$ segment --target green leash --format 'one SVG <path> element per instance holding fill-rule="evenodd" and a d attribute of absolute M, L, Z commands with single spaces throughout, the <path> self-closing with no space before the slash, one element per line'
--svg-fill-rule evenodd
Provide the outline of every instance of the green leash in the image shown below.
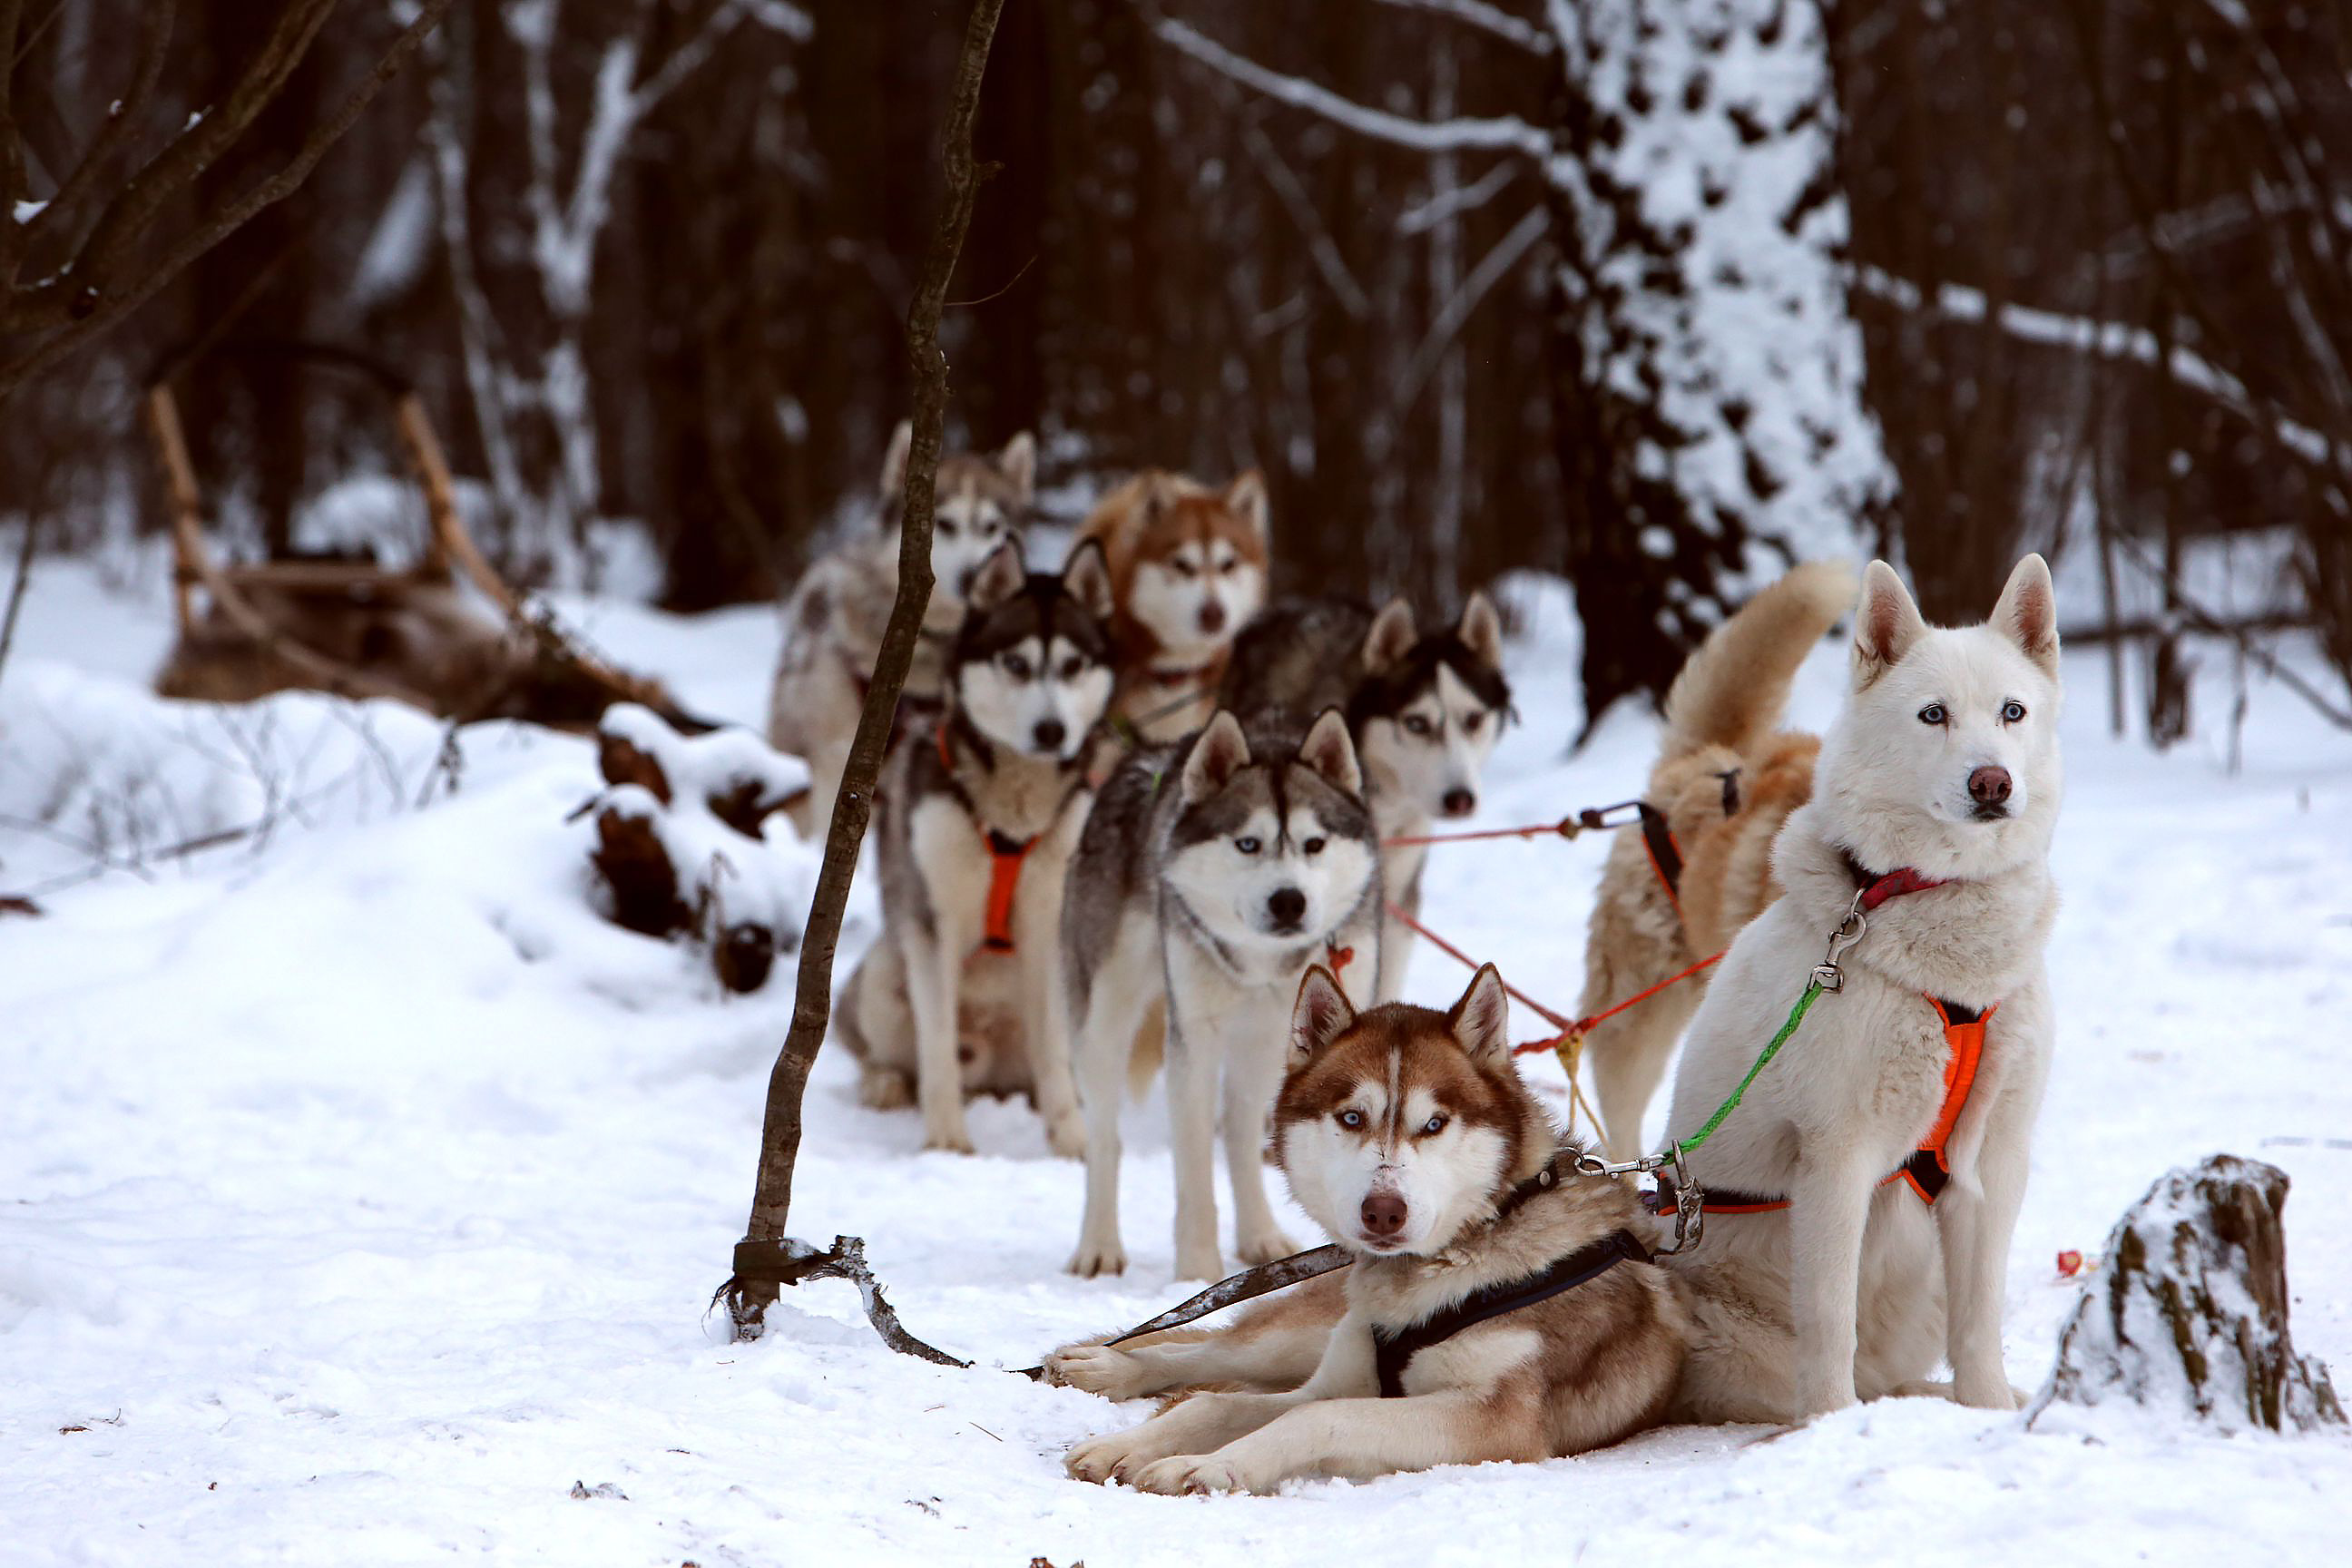
<path fill-rule="evenodd" d="M 1763 1049 L 1738 1085 L 1695 1135 L 1672 1145 L 1673 1154 L 1686 1154 L 1701 1146 L 1741 1102 L 1744 1094 L 1769 1061 L 1798 1029 L 1813 1003 L 1826 989 L 1821 979 L 1811 980 L 1783 1026 Z"/>

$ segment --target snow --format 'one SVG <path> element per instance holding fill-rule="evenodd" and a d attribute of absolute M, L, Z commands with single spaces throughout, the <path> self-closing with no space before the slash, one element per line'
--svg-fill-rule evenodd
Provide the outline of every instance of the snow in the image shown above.
<path fill-rule="evenodd" d="M 364 759 L 404 783 L 206 854 L 52 892 L 43 919 L 0 919 L 0 1563 L 401 1563 L 444 1557 L 567 1563 L 1397 1562 L 2008 1560 L 2319 1560 L 2336 1552 L 2352 1444 L 2197 1433 L 2103 1406 L 2063 1436 L 2027 1433 L 2018 1418 L 1914 1399 L 1845 1412 L 1801 1429 L 1669 1429 L 1580 1459 L 1292 1487 L 1277 1499 L 1160 1500 L 1065 1479 L 1065 1446 L 1145 1413 L 1004 1374 L 1066 1338 L 1133 1321 L 1174 1301 L 1164 1120 L 1156 1099 L 1129 1114 L 1127 1277 L 1078 1283 L 1059 1271 L 1076 1231 L 1080 1182 L 1020 1104 L 975 1107 L 976 1158 L 922 1152 L 915 1118 L 859 1109 L 850 1063 L 828 1050 L 811 1081 L 793 1231 L 817 1243 L 856 1233 L 910 1331 L 977 1363 L 954 1372 L 884 1352 L 843 1283 L 788 1292 L 761 1342 L 730 1346 L 704 1310 L 743 1226 L 768 1071 L 790 1017 L 790 976 L 730 998 L 693 949 L 630 936 L 594 914 L 587 822 L 564 819 L 598 787 L 590 743 L 504 723 L 464 731 L 456 785 L 426 789 L 441 729 L 395 710 L 287 697 L 243 715 L 328 776 Z M 2324 1142 L 2352 1124 L 2342 1025 L 2352 993 L 2352 741 L 2258 677 L 2239 772 L 2227 772 L 2222 678 L 2200 678 L 2200 731 L 2163 757 L 2105 736 L 2101 651 L 2068 657 L 2070 797 L 2057 847 L 2066 901 L 2053 957 L 2062 1035 L 2009 1279 L 2010 1375 L 2037 1386 L 2081 1285 L 2054 1277 L 2058 1249 L 2091 1247 L 2165 1169 L 2228 1149 L 2283 1165 L 2297 1347 L 2341 1367 L 2352 1348 L 2352 1153 Z M 0 689 L 0 814 L 37 816 L 80 744 L 89 763 L 79 800 L 108 798 L 142 768 L 170 782 L 190 826 L 250 811 L 263 768 L 200 740 L 229 717 L 149 699 L 139 687 L 170 637 L 167 579 L 144 573 L 118 593 L 77 561 L 44 561 Z M 1578 632 L 1563 586 L 1527 576 L 1509 582 L 1520 724 L 1502 742 L 1477 826 L 1509 826 L 1625 797 L 1646 769 L 1654 729 L 1621 707 L 1572 760 Z M 1585 916 L 1605 845 L 1591 838 L 1440 849 L 1429 865 L 1427 918 L 1551 1005 L 1572 1011 Z M 747 719 L 760 712 L 777 632 L 765 609 L 684 621 L 628 603 L 562 601 L 611 655 L 663 676 L 691 710 Z M 0 893 L 79 863 L 39 834 L 0 828 Z M 1796 719 L 1818 726 L 1838 700 L 1838 653 L 1825 645 L 1801 679 Z M 1448 1002 L 1465 973 L 1424 947 L 1409 994 Z M 871 889 L 860 884 L 839 973 L 873 933 Z M 2326 685 L 2312 650 L 2290 639 L 2289 662 Z"/>

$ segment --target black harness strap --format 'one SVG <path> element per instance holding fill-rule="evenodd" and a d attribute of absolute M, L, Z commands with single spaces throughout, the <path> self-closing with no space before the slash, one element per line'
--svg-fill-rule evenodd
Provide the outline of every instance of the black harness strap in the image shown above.
<path fill-rule="evenodd" d="M 1403 1375 L 1414 1355 L 1469 1328 L 1551 1299 L 1602 1275 L 1622 1262 L 1651 1262 L 1649 1250 L 1628 1231 L 1620 1230 L 1559 1260 L 1532 1276 L 1485 1288 L 1422 1322 L 1399 1331 L 1375 1330 L 1376 1359 L 1381 1397 L 1403 1397 Z"/>
<path fill-rule="evenodd" d="M 1678 897 L 1680 879 L 1683 871 L 1683 858 L 1664 813 L 1646 801 L 1636 803 L 1642 833 L 1654 868 L 1671 896 Z"/>

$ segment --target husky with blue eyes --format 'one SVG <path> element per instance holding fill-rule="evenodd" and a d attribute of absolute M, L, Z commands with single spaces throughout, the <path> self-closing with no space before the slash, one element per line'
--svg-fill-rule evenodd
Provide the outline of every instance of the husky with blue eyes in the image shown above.
<path fill-rule="evenodd" d="M 1099 548 L 1081 544 L 1059 574 L 1026 573 L 1017 546 L 1000 547 L 970 581 L 965 617 L 947 663 L 945 710 L 932 725 L 910 730 L 892 752 L 882 778 L 875 832 L 886 929 L 850 981 L 838 1017 L 845 1044 L 862 1062 L 861 1100 L 877 1110 L 919 1102 L 928 1148 L 971 1152 L 963 1104 L 966 1089 L 1031 1090 L 1055 1152 L 1076 1157 L 1085 1142 L 1062 1027 L 1058 951 L 1065 877 L 1090 798 L 1084 763 L 1113 689 L 1110 580 Z"/>
<path fill-rule="evenodd" d="M 1304 729 L 1250 731 L 1223 710 L 1186 742 L 1130 754 L 1105 784 L 1087 820 L 1069 877 L 1062 948 L 1087 1121 L 1087 1196 L 1081 1239 L 1068 1267 L 1082 1277 L 1122 1271 L 1126 1259 L 1118 1215 L 1120 1098 L 1139 1027 L 1164 1011 L 1176 1199 L 1175 1274 L 1212 1279 L 1223 1274 L 1212 1163 L 1221 1131 L 1234 1193 L 1236 1247 L 1244 1262 L 1260 1263 L 1297 1250 L 1274 1219 L 1261 1171 L 1266 1115 L 1283 1075 L 1283 1026 L 1301 978 L 1314 963 L 1336 967 L 1366 1002 L 1376 988 L 1381 893 L 1379 839 L 1344 715 L 1330 709 Z"/>
<path fill-rule="evenodd" d="M 1277 716 L 1299 722 L 1328 705 L 1344 710 L 1365 776 L 1368 798 L 1382 841 L 1423 837 L 1434 821 L 1462 822 L 1475 814 L 1485 766 L 1513 709 L 1504 669 L 1501 618 L 1487 595 L 1472 593 L 1454 623 L 1421 634 L 1409 601 L 1396 598 L 1376 613 L 1370 605 L 1337 596 L 1281 602 L 1258 616 L 1236 640 L 1224 676 L 1222 703 L 1256 721 Z M 1381 851 L 1386 900 L 1407 917 L 1418 917 L 1426 846 L 1396 843 Z M 1381 939 L 1381 1000 L 1394 1000 L 1402 994 L 1412 941 L 1409 928 L 1384 910 Z"/>

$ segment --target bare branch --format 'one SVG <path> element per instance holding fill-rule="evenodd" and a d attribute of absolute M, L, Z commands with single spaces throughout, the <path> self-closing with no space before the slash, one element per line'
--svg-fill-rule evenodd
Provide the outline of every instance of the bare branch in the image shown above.
<path fill-rule="evenodd" d="M 1373 0 L 1373 3 L 1444 16 L 1542 58 L 1557 52 L 1554 39 L 1542 29 L 1482 0 Z"/>
<path fill-rule="evenodd" d="M 34 518 L 28 514 L 22 518 L 23 533 L 16 564 L 16 573 L 4 616 L 0 615 L 0 671 L 4 671 L 31 576 L 36 551 L 37 527 Z"/>
<path fill-rule="evenodd" d="M 1228 50 L 1181 21 L 1165 17 L 1154 20 L 1153 29 L 1161 40 L 1197 61 L 1260 93 L 1389 144 L 1425 153 L 1449 150 L 1507 153 L 1541 162 L 1552 153 L 1551 138 L 1534 125 L 1515 118 L 1458 118 L 1443 121 L 1423 121 L 1375 110 L 1311 81 L 1273 71 Z"/>
<path fill-rule="evenodd" d="M 1297 175 L 1253 117 L 1245 117 L 1241 127 L 1244 150 L 1259 169 L 1285 211 L 1306 241 L 1310 259 L 1350 319 L 1362 320 L 1370 313 L 1370 302 Z M 1239 98 L 1230 84 L 1219 83 L 1228 100 Z"/>
<path fill-rule="evenodd" d="M 1513 163 L 1499 163 L 1480 179 L 1468 184 L 1437 192 L 1426 200 L 1405 209 L 1397 218 L 1396 228 L 1400 235 L 1417 236 L 1464 214 L 1481 208 L 1515 181 L 1520 167 Z"/>
<path fill-rule="evenodd" d="M 141 7 L 139 39 L 130 84 L 113 102 L 104 121 L 78 164 L 26 230 L 25 256 L 37 258 L 58 252 L 70 243 L 79 213 L 117 155 L 132 138 L 166 59 L 176 16 L 176 0 L 156 0 Z"/>
<path fill-rule="evenodd" d="M 432 31 L 455 0 L 420 0 L 417 14 L 335 110 L 316 126 L 287 163 L 227 203 L 172 246 L 131 282 L 110 288 L 88 276 L 76 282 L 70 321 L 13 362 L 0 363 L 0 405 L 27 381 L 121 321 L 186 268 L 264 208 L 293 193 Z M 80 253 L 85 258 L 103 258 L 115 241 L 102 238 L 111 233 L 126 247 L 147 221 L 142 216 L 133 229 L 130 215 L 142 200 L 118 219 L 111 205 Z M 247 121 L 260 111 L 257 104 L 246 111 Z M 152 163 L 132 184 L 147 178 L 156 166 Z M 127 264 L 127 250 L 115 259 Z M 184 176 L 191 181 L 203 164 Z M 172 155 L 168 147 L 156 163 Z"/>
<path fill-rule="evenodd" d="M 2177 344 L 2165 355 L 2151 330 L 2010 303 L 1993 309 L 1983 291 L 1947 282 L 1929 290 L 1870 266 L 1855 269 L 1854 286 L 1864 294 L 1906 310 L 1928 310 L 1959 321 L 1990 321 L 2008 336 L 2099 358 L 2167 367 L 2179 384 L 2200 392 L 2270 434 L 2283 446 L 2307 462 L 2341 470 L 2352 469 L 2352 444 L 2331 438 L 2317 428 L 2284 412 L 2265 408 L 2235 375 L 2205 357 Z"/>
<path fill-rule="evenodd" d="M 1486 294 L 1518 264 L 1549 230 L 1550 216 L 1547 208 L 1540 206 L 1531 209 L 1481 260 L 1441 309 L 1409 364 L 1396 395 L 1395 408 L 1400 418 L 1412 408 L 1446 346 L 1459 334 Z"/>
<path fill-rule="evenodd" d="M 759 1166 L 745 1241 L 768 1244 L 784 1240 L 802 1124 L 802 1103 L 808 1077 L 829 1026 L 833 964 L 845 907 L 871 809 L 873 791 L 930 594 L 934 486 L 944 428 L 949 366 L 939 344 L 939 324 L 982 177 L 971 144 L 985 65 L 1003 0 L 974 0 L 964 36 L 942 139 L 945 182 L 942 204 L 921 281 L 907 316 L 906 346 L 916 391 L 895 599 L 828 828 L 816 889 L 801 944 L 793 1021 L 768 1084 Z M 755 1337 L 778 1289 L 773 1280 L 748 1279 L 723 1289 L 738 1337 Z"/>

